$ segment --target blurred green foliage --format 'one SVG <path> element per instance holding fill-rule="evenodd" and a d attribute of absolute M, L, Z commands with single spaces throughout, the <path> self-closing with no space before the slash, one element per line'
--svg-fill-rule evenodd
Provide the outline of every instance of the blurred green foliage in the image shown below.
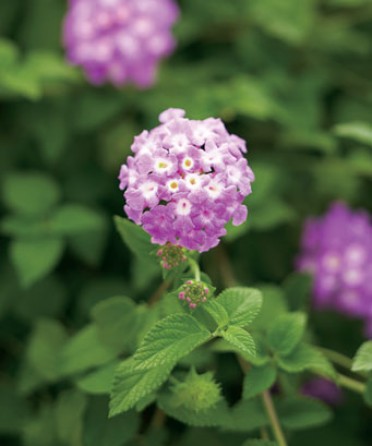
<path fill-rule="evenodd" d="M 61 42 L 61 25 L 68 2 L 61 0 L 1 0 L 0 5 L 0 229 L 0 346 L 1 350 L 0 403 L 0 442 L 2 446 L 122 446 L 134 441 L 138 426 L 150 416 L 146 411 L 144 420 L 133 410 L 108 421 L 108 383 L 119 358 L 130 354 L 149 327 L 172 310 L 174 296 L 151 311 L 145 304 L 161 279 L 151 260 L 136 259 L 117 234 L 111 215 L 122 215 L 123 200 L 116 181 L 120 165 L 130 153 L 131 139 L 143 129 L 156 125 L 158 114 L 167 107 L 185 107 L 189 118 L 222 117 L 230 130 L 247 140 L 249 149 L 248 158 L 256 175 L 252 196 L 247 199 L 249 214 L 247 223 L 229 231 L 223 252 L 219 249 L 202 257 L 204 268 L 219 288 L 226 251 L 240 282 L 248 286 L 263 284 L 269 305 L 260 320 L 275 318 L 287 306 L 293 310 L 309 309 L 308 284 L 292 275 L 302 222 L 307 216 L 323 212 L 332 200 L 345 200 L 351 205 L 372 211 L 372 59 L 372 1 L 366 0 L 180 0 L 181 16 L 175 30 L 178 41 L 176 53 L 161 65 L 156 86 L 146 91 L 89 86 L 81 72 L 65 63 Z M 370 415 L 358 399 L 345 395 L 348 404 L 336 409 L 333 421 L 325 427 L 292 434 L 290 445 L 343 444 L 350 446 L 370 446 L 372 435 Z M 210 428 L 194 427 L 186 429 L 170 424 L 168 431 L 150 425 L 142 435 L 142 445 L 242 445 L 248 436 L 244 433 L 220 433 Z M 363 339 L 361 324 L 336 315 L 310 313 L 313 340 L 352 356 Z M 229 401 L 234 403 L 242 391 L 238 383 L 241 377 L 230 355 L 218 355 L 218 378 L 227 390 Z M 292 414 L 304 410 L 302 429 L 313 415 L 329 416 L 315 405 L 305 409 L 295 400 L 283 403 L 279 409 L 289 430 L 299 422 Z M 247 400 L 247 406 L 236 409 L 235 431 L 249 419 L 254 429 L 263 414 Z M 131 224 L 117 222 L 121 235 L 129 244 L 135 235 Z M 296 320 L 293 327 L 302 335 L 302 321 Z M 205 363 L 195 356 L 190 364 Z M 151 405 L 151 397 L 139 408 Z M 366 399 L 371 399 L 371 384 Z"/>

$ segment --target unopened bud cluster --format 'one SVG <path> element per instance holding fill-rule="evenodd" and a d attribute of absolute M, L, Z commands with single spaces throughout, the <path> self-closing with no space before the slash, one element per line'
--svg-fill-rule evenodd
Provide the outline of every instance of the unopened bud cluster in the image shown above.
<path fill-rule="evenodd" d="M 161 260 L 161 265 L 163 269 L 169 270 L 175 268 L 179 266 L 183 263 L 187 261 L 187 257 L 185 254 L 185 249 L 180 246 L 167 243 L 161 248 L 157 251 L 157 255 Z"/>
<path fill-rule="evenodd" d="M 208 372 L 203 374 L 198 374 L 195 370 L 191 370 L 184 380 L 185 381 L 179 381 L 175 379 L 171 389 L 173 396 L 173 401 L 175 405 L 184 407 L 187 409 L 197 412 L 204 411 L 214 407 L 221 400 L 221 389 L 219 384 L 215 382 L 212 373 Z"/>
<path fill-rule="evenodd" d="M 187 302 L 189 307 L 192 309 L 196 308 L 198 304 L 206 302 L 208 298 L 210 291 L 206 284 L 202 282 L 194 280 L 187 280 L 181 288 L 178 296 L 180 300 Z"/>

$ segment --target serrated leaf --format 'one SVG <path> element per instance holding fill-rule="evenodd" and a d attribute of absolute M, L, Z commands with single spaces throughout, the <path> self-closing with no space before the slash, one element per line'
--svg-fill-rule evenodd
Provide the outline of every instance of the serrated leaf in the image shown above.
<path fill-rule="evenodd" d="M 221 336 L 227 341 L 236 347 L 240 351 L 247 354 L 254 356 L 256 350 L 254 341 L 251 335 L 244 329 L 240 327 L 236 326 L 231 326 L 226 329 L 220 332 Z"/>
<path fill-rule="evenodd" d="M 117 369 L 114 377 L 114 381 L 111 393 L 110 410 L 110 417 L 126 411 L 134 407 L 140 400 L 160 387 L 167 379 L 174 365 L 169 363 L 160 365 L 150 369 L 139 369 L 136 367 L 137 363 L 132 358 L 121 363 Z"/>
<path fill-rule="evenodd" d="M 227 325 L 229 321 L 229 316 L 226 310 L 225 309 L 217 300 L 214 299 L 207 302 L 207 303 L 202 306 L 202 309 L 208 312 L 212 317 L 215 321 L 217 323 L 218 327 L 223 327 Z"/>
<path fill-rule="evenodd" d="M 3 197 L 6 205 L 15 212 L 27 215 L 38 215 L 43 214 L 48 211 L 57 203 L 60 198 L 61 193 L 58 185 L 52 178 L 45 174 L 37 173 L 16 173 L 6 176 L 3 187 Z"/>
<path fill-rule="evenodd" d="M 22 286 L 28 287 L 44 277 L 53 270 L 59 261 L 62 255 L 64 247 L 64 243 L 62 239 L 56 238 L 43 238 L 45 239 L 27 240 L 22 239 L 13 241 L 10 247 L 10 255 L 19 277 Z"/>
<path fill-rule="evenodd" d="M 252 367 L 246 374 L 244 378 L 243 387 L 243 399 L 249 399 L 257 395 L 265 390 L 270 388 L 275 382 L 277 373 L 275 368 L 270 364 L 259 367 Z"/>
<path fill-rule="evenodd" d="M 229 319 L 229 324 L 243 327 L 251 324 L 258 314 L 262 305 L 262 297 L 260 292 L 256 289 L 239 287 L 231 288 L 225 290 L 217 297 L 216 302 L 222 306 L 227 312 Z"/>
<path fill-rule="evenodd" d="M 278 401 L 276 406 L 280 420 L 283 426 L 288 429 L 295 430 L 306 429 L 325 424 L 332 418 L 332 413 L 328 406 L 318 400 L 301 397 L 294 397 Z"/>
<path fill-rule="evenodd" d="M 291 313 L 280 316 L 272 325 L 268 332 L 268 342 L 273 351 L 281 355 L 288 355 L 300 342 L 303 336 L 306 324 L 306 315 L 303 313 L 297 312 L 299 313 Z"/>
<path fill-rule="evenodd" d="M 112 297 L 114 298 L 107 299 L 97 304 L 92 310 L 92 318 L 97 328 L 100 338 L 106 343 L 120 350 L 132 342 L 134 337 L 137 326 L 137 320 L 136 307 L 133 301 L 126 297 Z"/>
<path fill-rule="evenodd" d="M 133 358 L 136 363 L 136 367 L 143 369 L 155 367 L 164 364 L 175 364 L 179 359 L 188 354 L 197 347 L 211 338 L 211 334 L 206 328 L 199 324 L 197 320 L 190 315 L 186 314 L 173 314 L 159 321 L 146 335 L 141 345 L 135 354 Z"/>
<path fill-rule="evenodd" d="M 372 340 L 365 342 L 361 345 L 356 354 L 353 361 L 352 370 L 355 371 L 359 371 L 368 372 L 372 371 Z"/>
<path fill-rule="evenodd" d="M 305 343 L 299 345 L 287 356 L 281 356 L 278 360 L 278 365 L 284 370 L 290 373 L 297 373 L 306 370 L 311 370 L 334 381 L 337 381 L 337 375 L 333 366 L 323 354 L 315 348 Z"/>

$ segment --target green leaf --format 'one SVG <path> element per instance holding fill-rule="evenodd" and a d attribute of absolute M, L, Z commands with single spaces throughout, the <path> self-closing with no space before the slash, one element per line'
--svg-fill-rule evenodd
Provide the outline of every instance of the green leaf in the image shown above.
<path fill-rule="evenodd" d="M 257 316 L 262 306 L 262 297 L 260 292 L 256 289 L 239 287 L 225 289 L 217 298 L 216 302 L 225 308 L 229 318 L 229 324 L 243 327 L 250 325 Z"/>
<path fill-rule="evenodd" d="M 321 375 L 332 380 L 337 380 L 337 375 L 335 369 L 325 356 L 317 349 L 307 344 L 304 343 L 299 345 L 287 356 L 281 356 L 278 360 L 278 365 L 284 370 L 290 373 L 297 373 L 306 370 L 310 370 L 316 372 Z"/>
<path fill-rule="evenodd" d="M 102 342 L 99 338 L 97 330 L 95 326 L 91 324 L 85 327 L 72 338 L 65 346 L 61 353 L 61 370 L 63 374 L 68 375 L 80 372 L 98 366 L 105 364 L 111 361 L 116 357 L 117 353 L 114 349 Z"/>
<path fill-rule="evenodd" d="M 112 297 L 114 298 L 107 299 L 97 304 L 92 310 L 92 318 L 96 325 L 98 333 L 103 342 L 120 350 L 129 345 L 134 339 L 136 333 L 137 323 L 137 318 L 136 307 L 133 301 L 126 297 Z"/>
<path fill-rule="evenodd" d="M 30 339 L 30 343 L 27 350 L 27 358 L 29 362 L 42 378 L 48 381 L 56 381 L 60 376 L 60 358 L 59 354 L 68 339 L 64 327 L 56 321 L 44 319 L 46 320 L 40 320 L 36 325 Z"/>
<path fill-rule="evenodd" d="M 239 432 L 251 432 L 270 424 L 265 411 L 261 402 L 259 399 L 252 399 L 250 400 L 243 400 L 234 406 L 230 412 L 230 416 L 225 418 L 223 421 L 223 429 L 228 431 Z"/>
<path fill-rule="evenodd" d="M 365 391 L 363 396 L 364 400 L 367 405 L 372 407 L 372 377 L 370 377 L 367 382 Z"/>
<path fill-rule="evenodd" d="M 275 382 L 277 373 L 275 368 L 270 364 L 259 367 L 253 367 L 246 373 L 243 384 L 243 399 L 249 399 L 259 394 L 265 390 L 270 388 Z"/>
<path fill-rule="evenodd" d="M 225 327 L 229 322 L 229 316 L 226 310 L 225 309 L 217 300 L 213 299 L 204 304 L 201 308 L 210 314 L 215 321 L 217 323 L 218 327 Z"/>
<path fill-rule="evenodd" d="M 272 325 L 268 332 L 268 342 L 273 351 L 281 355 L 288 355 L 300 342 L 303 336 L 306 324 L 306 315 L 303 313 L 297 312 L 299 313 L 291 313 L 280 316 Z"/>
<path fill-rule="evenodd" d="M 339 124 L 333 129 L 336 134 L 341 137 L 350 139 L 358 143 L 365 144 L 372 147 L 372 125 L 366 122 L 351 122 L 349 123 Z"/>
<path fill-rule="evenodd" d="M 73 236 L 81 233 L 102 231 L 106 225 L 105 219 L 102 214 L 94 210 L 84 206 L 76 204 L 67 204 L 58 208 L 55 212 L 49 223 L 50 229 L 56 234 L 66 236 Z"/>
<path fill-rule="evenodd" d="M 165 364 L 170 364 L 174 365 L 178 360 L 188 354 L 197 347 L 211 338 L 211 334 L 208 330 L 198 323 L 198 321 L 190 315 L 186 314 L 174 314 L 159 321 L 146 335 L 141 345 L 133 357 L 139 369 L 143 369 L 150 368 Z"/>
<path fill-rule="evenodd" d="M 106 398 L 92 398 L 89 403 L 84 419 L 84 430 L 83 432 L 84 446 L 122 446 L 132 439 L 135 435 L 139 427 L 140 421 L 139 416 L 133 411 L 118 416 L 112 419 L 108 419 L 108 402 Z"/>
<path fill-rule="evenodd" d="M 296 0 L 282 0 L 279 2 L 275 0 L 251 0 L 246 6 L 249 17 L 253 18 L 264 30 L 272 35 L 281 39 L 291 44 L 299 45 L 306 37 L 310 33 L 314 18 L 314 4 L 312 0 L 302 0 L 300 3 Z"/>
<path fill-rule="evenodd" d="M 114 221 L 117 229 L 121 237 L 124 242 L 128 247 L 136 256 L 140 258 L 145 257 L 147 258 L 152 252 L 154 250 L 154 246 L 151 242 L 151 238 L 149 234 L 144 231 L 141 227 L 130 221 L 121 217 L 115 216 Z"/>
<path fill-rule="evenodd" d="M 356 354 L 353 360 L 352 370 L 355 371 L 372 372 L 372 340 L 365 342 L 361 345 Z"/>
<path fill-rule="evenodd" d="M 52 178 L 47 175 L 39 173 L 14 173 L 6 176 L 3 186 L 3 198 L 6 205 L 15 212 L 27 215 L 37 215 L 44 214 L 48 211 L 59 201 L 61 193 L 58 185 Z"/>
<path fill-rule="evenodd" d="M 282 289 L 276 286 L 270 285 L 259 286 L 263 296 L 263 302 L 261 310 L 254 322 L 252 326 L 256 329 L 267 331 L 272 326 L 273 320 L 276 320 L 279 316 L 288 312 L 287 302 L 286 301 Z"/>
<path fill-rule="evenodd" d="M 74 389 L 70 389 L 60 393 L 57 401 L 55 414 L 56 420 L 57 435 L 62 444 L 67 444 L 73 446 L 78 446 L 81 436 L 83 416 L 86 404 L 86 397 L 80 392 Z"/>
<path fill-rule="evenodd" d="M 94 395 L 109 394 L 111 389 L 114 373 L 119 363 L 117 360 L 113 362 L 108 364 L 91 373 L 88 374 L 81 378 L 76 381 L 76 384 L 78 388 L 86 393 Z"/>
<path fill-rule="evenodd" d="M 122 412 L 127 411 L 132 408 L 142 399 L 159 388 L 168 378 L 174 364 L 167 363 L 153 368 L 144 370 L 137 368 L 137 362 L 132 358 L 122 362 L 117 369 L 115 374 L 114 381 L 111 393 L 110 410 L 110 418 Z"/>
<path fill-rule="evenodd" d="M 44 277 L 54 269 L 59 261 L 62 255 L 64 247 L 64 243 L 62 239 L 56 238 L 44 238 L 46 239 L 26 240 L 16 240 L 11 243 L 10 250 L 11 259 L 15 267 L 22 285 L 25 288 L 30 286 L 39 280 Z"/>
<path fill-rule="evenodd" d="M 224 330 L 218 333 L 227 341 L 233 345 L 238 348 L 238 350 L 244 353 L 254 356 L 256 350 L 254 341 L 251 335 L 244 329 L 238 326 L 231 326 Z"/>
<path fill-rule="evenodd" d="M 303 397 L 295 397 L 277 401 L 276 405 L 279 417 L 282 424 L 286 429 L 297 430 L 306 429 L 322 425 L 330 421 L 332 417 L 332 412 L 325 404 L 317 400 Z"/>
<path fill-rule="evenodd" d="M 0 435 L 19 435 L 23 428 L 24 428 L 25 422 L 30 415 L 29 410 L 29 406 L 27 400 L 21 397 L 9 383 L 4 383 L 0 385 Z"/>

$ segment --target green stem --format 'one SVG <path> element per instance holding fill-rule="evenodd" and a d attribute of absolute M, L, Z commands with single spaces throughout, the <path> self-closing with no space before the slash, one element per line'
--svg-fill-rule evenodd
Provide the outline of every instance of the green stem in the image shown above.
<path fill-rule="evenodd" d="M 279 421 L 272 399 L 270 394 L 268 390 L 261 393 L 263 403 L 271 425 L 272 431 L 277 442 L 278 446 L 287 446 L 287 443 Z M 249 373 L 250 366 L 244 359 L 237 355 L 238 361 L 244 373 Z M 266 434 L 267 436 L 267 431 L 264 431 Z"/>
<path fill-rule="evenodd" d="M 268 390 L 267 390 L 262 393 L 262 399 L 263 403 L 271 424 L 272 430 L 278 446 L 288 446 L 278 418 L 271 396 Z"/>
<path fill-rule="evenodd" d="M 346 356 L 340 353 L 326 348 L 320 347 L 318 347 L 318 351 L 319 349 L 329 360 L 338 365 L 348 370 L 351 370 L 352 364 L 352 360 Z"/>
<path fill-rule="evenodd" d="M 190 258 L 188 259 L 190 267 L 194 274 L 195 280 L 198 282 L 200 282 L 201 278 L 201 273 L 199 265 L 194 259 Z"/>
<path fill-rule="evenodd" d="M 352 366 L 353 362 L 350 358 L 343 354 L 326 348 L 320 347 L 318 347 L 318 350 L 326 356 L 329 360 L 335 364 L 340 366 L 349 371 L 352 371 Z M 366 374 L 362 372 L 352 372 L 359 376 L 366 378 Z"/>
<path fill-rule="evenodd" d="M 338 383 L 342 386 L 359 394 L 364 394 L 366 388 L 365 384 L 358 381 L 347 376 L 339 374 L 338 377 Z"/>

